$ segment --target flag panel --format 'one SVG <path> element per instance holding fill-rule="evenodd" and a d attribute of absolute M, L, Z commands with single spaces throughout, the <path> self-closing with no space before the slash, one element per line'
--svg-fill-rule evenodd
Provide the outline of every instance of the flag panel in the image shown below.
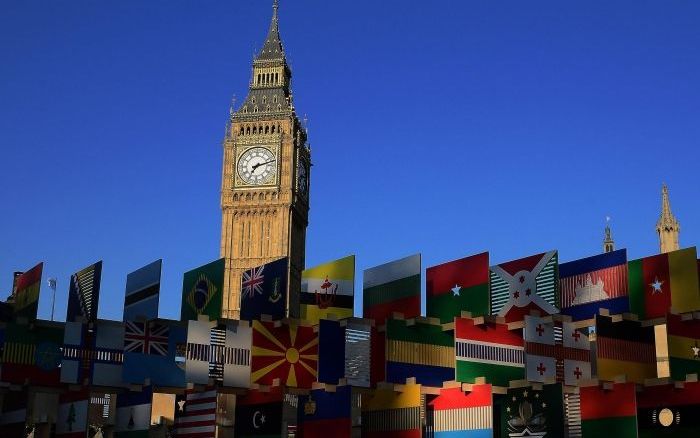
<path fill-rule="evenodd" d="M 641 392 L 637 394 L 638 407 L 639 438 L 666 437 L 685 437 L 698 436 L 700 432 L 700 382 L 686 382 L 681 386 L 677 387 L 671 384 L 652 386 L 645 386 Z"/>
<path fill-rule="evenodd" d="M 338 384 L 339 379 L 344 378 L 345 364 L 345 327 L 341 326 L 340 321 L 328 320 L 323 319 L 319 321 L 319 342 L 318 381 L 323 383 L 334 384 Z"/>
<path fill-rule="evenodd" d="M 613 384 L 611 389 L 605 389 L 598 386 L 582 387 L 580 391 L 580 397 L 582 432 L 584 438 L 604 436 L 612 436 L 626 438 L 637 438 L 636 399 L 635 383 L 625 383 Z"/>
<path fill-rule="evenodd" d="M 22 391 L 8 391 L 3 395 L 2 404 L 2 410 L 0 413 L 0 436 L 5 437 L 21 437 L 25 436 L 25 429 L 27 417 L 28 394 L 26 390 Z"/>
<path fill-rule="evenodd" d="M 184 351 L 178 351 L 178 347 L 182 350 L 186 344 L 187 328 L 181 321 L 158 319 L 143 323 L 125 322 L 124 349 L 124 360 L 122 372 L 123 383 L 138 384 L 145 384 L 149 381 L 151 385 L 169 387 L 185 387 L 184 355 Z"/>
<path fill-rule="evenodd" d="M 237 438 L 260 437 L 270 437 L 283 436 L 283 425 L 284 393 L 280 386 L 273 386 L 266 392 L 255 390 L 249 390 L 245 395 L 237 396 L 236 401 L 235 421 L 234 428 Z"/>
<path fill-rule="evenodd" d="M 175 417 L 175 430 L 177 438 L 215 438 L 216 434 L 216 418 L 217 396 L 216 390 L 208 388 L 202 391 L 192 390 L 187 390 L 185 394 L 176 396 Z"/>
<path fill-rule="evenodd" d="M 646 378 L 655 378 L 657 374 L 654 330 L 653 326 L 643 327 L 639 321 L 625 320 L 614 322 L 612 316 L 596 315 L 596 352 L 597 374 L 599 379 L 611 381 L 620 375 L 626 375 L 627 380 L 642 384 Z"/>
<path fill-rule="evenodd" d="M 199 267 L 185 273 L 183 279 L 183 284 L 181 314 L 181 321 L 192 320 L 197 320 L 199 315 L 207 315 L 211 321 L 221 317 L 223 293 L 223 282 L 225 266 L 225 260 L 223 258 Z"/>
<path fill-rule="evenodd" d="M 362 402 L 362 416 L 363 436 L 374 437 L 409 437 L 421 438 L 421 394 L 420 385 L 412 384 L 406 384 L 400 392 L 395 392 L 391 389 L 377 389 L 370 395 L 364 395 Z"/>
<path fill-rule="evenodd" d="M 686 380 L 686 374 L 698 374 L 700 377 L 700 320 L 694 319 L 684 321 L 680 315 L 668 314 L 667 319 L 667 334 L 670 372 L 672 379 L 682 381 Z"/>
<path fill-rule="evenodd" d="M 501 435 L 515 437 L 522 436 L 544 436 L 563 437 L 565 428 L 564 421 L 563 389 L 560 383 L 543 385 L 541 391 L 531 387 L 509 389 L 507 397 L 501 407 Z"/>
<path fill-rule="evenodd" d="M 285 317 L 288 288 L 288 270 L 289 260 L 287 257 L 244 271 L 241 281 L 241 319 L 250 321 L 260 319 L 263 314 L 267 315 L 275 319 L 281 319 Z"/>
<path fill-rule="evenodd" d="M 26 384 L 46 386 L 56 386 L 60 384 L 60 369 L 62 354 L 61 350 L 63 342 L 64 330 L 61 323 L 42 321 L 36 321 L 31 325 L 27 325 L 12 323 L 7 323 L 4 332 L 5 341 L 2 350 L 2 365 L 0 369 L 0 376 L 4 382 L 22 385 Z"/>
<path fill-rule="evenodd" d="M 95 324 L 95 346 L 93 354 L 92 367 L 92 377 L 91 381 L 93 385 L 101 386 L 122 387 L 123 348 L 124 338 L 124 324 L 120 321 L 98 320 Z"/>
<path fill-rule="evenodd" d="M 158 317 L 158 311 L 162 260 L 157 260 L 127 275 L 123 319 L 133 321 L 143 319 L 154 319 Z"/>
<path fill-rule="evenodd" d="M 302 271 L 302 282 L 300 299 L 301 309 L 301 319 L 305 320 L 312 324 L 317 324 L 320 318 L 327 318 L 329 314 L 334 314 L 337 318 L 353 317 L 354 289 L 355 255 L 322 264 Z"/>
<path fill-rule="evenodd" d="M 116 438 L 148 438 L 151 421 L 152 397 L 153 397 L 152 386 L 148 386 L 143 388 L 141 392 L 130 391 L 118 394 L 117 399 L 116 420 L 114 429 Z"/>
<path fill-rule="evenodd" d="M 72 322 L 76 321 L 93 322 L 97 319 L 99 299 L 102 265 L 102 261 L 87 267 L 71 276 L 66 321 Z"/>
<path fill-rule="evenodd" d="M 363 316 L 370 319 L 374 319 L 378 325 L 382 325 L 392 312 L 402 313 L 407 319 L 420 315 L 421 276 L 421 254 L 416 254 L 368 269 L 363 272 Z"/>
<path fill-rule="evenodd" d="M 370 387 L 371 359 L 371 336 L 372 328 L 367 320 L 358 320 L 350 319 L 346 320 L 345 335 L 345 358 L 344 365 L 345 369 L 344 373 L 348 385 L 362 387 Z M 320 356 L 320 360 L 324 359 Z"/>
<path fill-rule="evenodd" d="M 225 348 L 219 354 L 215 356 L 219 362 L 223 363 L 223 384 L 228 387 L 247 388 L 250 386 L 251 367 L 251 356 L 252 328 L 248 322 L 242 321 L 226 321 L 222 326 L 226 332 Z"/>
<path fill-rule="evenodd" d="M 38 305 L 43 267 L 43 263 L 40 263 L 28 271 L 20 275 L 15 281 L 14 300 L 14 313 L 16 317 L 21 317 L 33 322 L 37 317 Z"/>
<path fill-rule="evenodd" d="M 326 438 L 331 430 L 334 437 L 341 437 L 350 438 L 352 425 L 351 417 L 352 407 L 351 403 L 352 397 L 352 389 L 349 385 L 337 386 L 334 391 L 326 391 L 322 389 L 312 390 L 308 396 L 300 396 L 298 404 L 298 426 L 301 436 L 305 438 Z"/>
<path fill-rule="evenodd" d="M 493 398 L 491 385 L 473 385 L 470 392 L 464 392 L 459 388 L 442 389 L 439 395 L 427 405 L 427 424 L 433 429 L 435 438 L 449 438 L 454 436 L 467 437 L 493 437 Z"/>
<path fill-rule="evenodd" d="M 67 391 L 59 396 L 59 406 L 57 414 L 56 429 L 56 437 L 65 438 L 86 438 L 90 397 L 89 390 L 85 389 L 80 391 Z"/>

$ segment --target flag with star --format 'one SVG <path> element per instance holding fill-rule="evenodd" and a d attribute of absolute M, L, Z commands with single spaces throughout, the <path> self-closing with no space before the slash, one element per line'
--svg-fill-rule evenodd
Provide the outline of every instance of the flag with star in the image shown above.
<path fill-rule="evenodd" d="M 363 317 L 374 320 L 378 326 L 383 325 L 385 321 L 394 312 L 402 313 L 405 318 L 410 318 L 421 315 L 421 254 L 416 254 L 364 270 L 363 275 Z"/>
<path fill-rule="evenodd" d="M 551 437 L 564 437 L 565 424 L 564 420 L 563 389 L 560 383 L 542 385 L 541 389 L 526 387 L 508 389 L 507 395 L 501 405 L 501 436 L 516 437 L 528 436 Z"/>
<path fill-rule="evenodd" d="M 685 382 L 687 374 L 696 374 L 700 377 L 700 319 L 685 319 L 680 315 L 672 314 L 668 314 L 667 319 L 667 331 L 670 374 L 672 379 Z"/>
<path fill-rule="evenodd" d="M 636 392 L 634 383 L 624 383 L 608 384 L 604 387 L 597 386 L 581 387 L 580 392 L 581 429 L 583 437 L 598 437 L 637 438 L 637 423 Z"/>
<path fill-rule="evenodd" d="M 37 314 L 41 280 L 43 268 L 43 263 L 40 263 L 28 271 L 20 275 L 15 281 L 14 289 L 13 293 L 14 297 L 14 311 L 15 317 L 20 317 L 25 318 L 30 322 L 36 320 Z"/>
<path fill-rule="evenodd" d="M 203 388 L 195 388 L 186 390 L 184 394 L 176 396 L 175 403 L 174 426 L 176 438 L 216 438 L 217 389 L 208 386 Z"/>
<path fill-rule="evenodd" d="M 225 266 L 225 258 L 220 259 L 187 272 L 184 274 L 183 281 L 181 316 L 181 321 L 193 320 L 197 320 L 199 315 L 206 315 L 211 320 L 221 318 L 223 294 L 223 285 Z"/>
<path fill-rule="evenodd" d="M 353 316 L 354 298 L 355 256 L 352 255 L 307 269 L 302 272 L 302 279 L 300 299 L 300 318 L 312 324 L 317 324 L 320 319 L 327 318 L 331 314 L 338 318 L 345 318 Z"/>
<path fill-rule="evenodd" d="M 440 390 L 440 394 L 427 404 L 427 425 L 432 428 L 435 438 L 451 438 L 455 437 L 476 438 L 485 438 L 493 436 L 493 400 L 492 387 L 489 383 L 480 385 L 472 385 L 469 391 L 463 392 L 461 388 L 444 388 Z"/>
<path fill-rule="evenodd" d="M 270 316 L 274 319 L 284 319 L 287 304 L 289 259 L 287 257 L 244 271 L 242 275 L 241 286 L 241 319 L 249 321 L 260 319 L 262 314 Z"/>
<path fill-rule="evenodd" d="M 639 438 L 671 437 L 676 438 L 700 436 L 700 382 L 685 382 L 679 385 L 670 384 L 650 385 L 645 386 L 642 391 L 637 394 L 637 411 L 639 434 Z"/>
<path fill-rule="evenodd" d="M 378 388 L 371 392 L 363 393 L 361 402 L 362 416 L 361 420 L 362 430 L 362 436 L 366 438 L 421 438 L 421 385 L 409 383 L 396 388 Z"/>
<path fill-rule="evenodd" d="M 263 391 L 255 389 L 248 390 L 244 395 L 240 395 L 236 397 L 236 404 L 234 430 L 236 438 L 252 438 L 286 436 L 286 430 L 283 431 L 284 392 L 281 386 L 273 386 Z"/>
<path fill-rule="evenodd" d="M 347 385 L 333 387 L 311 390 L 309 395 L 299 396 L 297 412 L 297 420 L 299 435 L 304 438 L 326 438 L 331 430 L 334 438 L 352 438 L 352 406 L 353 394 L 352 387 Z"/>
<path fill-rule="evenodd" d="M 88 387 L 80 390 L 67 390 L 59 395 L 59 403 L 55 427 L 55 436 L 58 438 L 85 438 L 87 433 L 88 423 L 88 416 L 90 400 L 90 391 Z"/>
<path fill-rule="evenodd" d="M 31 325 L 8 323 L 5 328 L 5 339 L 0 370 L 0 379 L 5 382 L 15 384 L 28 384 L 40 386 L 60 386 L 60 370 L 64 332 L 63 324 L 57 322 L 41 321 L 36 321 Z"/>
<path fill-rule="evenodd" d="M 76 321 L 93 322 L 97 319 L 102 266 L 102 261 L 98 262 L 83 269 L 71 276 L 70 282 L 66 321 Z"/>
<path fill-rule="evenodd" d="M 310 388 L 317 377 L 318 351 L 318 334 L 314 331 L 313 327 L 301 325 L 298 320 L 289 320 L 288 322 L 280 323 L 257 321 L 253 321 L 253 328 L 251 356 L 251 383 L 271 385 L 275 379 L 279 379 L 280 383 L 294 388 Z"/>
<path fill-rule="evenodd" d="M 558 313 L 558 255 L 556 250 L 492 266 L 490 272 L 491 314 L 504 317 L 507 322 L 520 321 L 534 309 L 542 314 L 548 315 Z"/>
<path fill-rule="evenodd" d="M 489 309 L 489 252 L 479 254 L 427 268 L 426 273 L 426 293 L 427 297 L 426 308 L 426 316 L 439 318 L 442 323 L 452 323 L 455 316 L 460 316 L 462 311 L 469 311 L 474 316 L 488 315 Z"/>
<path fill-rule="evenodd" d="M 698 286 L 697 249 L 693 247 L 631 261 L 628 265 L 629 273 L 629 290 L 631 311 L 639 315 L 640 319 L 662 318 L 670 311 L 680 313 L 700 310 L 700 290 Z"/>
<path fill-rule="evenodd" d="M 129 391 L 117 394 L 116 411 L 115 438 L 148 438 L 151 421 L 152 399 L 153 393 L 152 386 L 147 386 L 138 391 Z"/>
<path fill-rule="evenodd" d="M 597 375 L 600 380 L 613 381 L 619 376 L 626 376 L 627 381 L 643 384 L 645 379 L 656 378 L 657 371 L 654 326 L 643 326 L 641 322 L 633 320 L 617 320 L 612 317 L 598 314 L 596 318 L 596 355 Z"/>

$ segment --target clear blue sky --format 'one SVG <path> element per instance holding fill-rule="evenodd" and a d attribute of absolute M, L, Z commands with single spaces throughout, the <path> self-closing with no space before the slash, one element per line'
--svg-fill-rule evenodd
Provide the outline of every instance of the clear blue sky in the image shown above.
<path fill-rule="evenodd" d="M 517 1 L 281 0 L 281 30 L 294 75 L 294 95 L 299 114 L 308 114 L 313 157 L 310 223 L 307 242 L 307 266 L 355 252 L 359 285 L 363 268 L 421 251 L 425 267 L 489 249 L 492 264 L 556 248 L 563 262 L 600 252 L 605 216 L 611 215 L 615 240 L 633 259 L 658 251 L 653 229 L 659 213 L 661 181 L 669 183 L 673 209 L 682 224 L 681 245 L 700 244 L 700 49 L 700 1 Z M 0 8 L 0 289 L 5 297 L 11 288 L 11 273 L 46 261 L 44 277 L 58 277 L 57 316 L 64 319 L 69 274 L 95 261 L 104 259 L 100 318 L 121 318 L 126 273 L 158 258 L 164 258 L 160 316 L 179 317 L 182 272 L 219 257 L 221 145 L 231 95 L 245 96 L 254 52 L 263 43 L 271 13 L 271 0 L 189 1 L 3 0 Z M 50 290 L 43 285 L 39 316 L 49 318 Z"/>

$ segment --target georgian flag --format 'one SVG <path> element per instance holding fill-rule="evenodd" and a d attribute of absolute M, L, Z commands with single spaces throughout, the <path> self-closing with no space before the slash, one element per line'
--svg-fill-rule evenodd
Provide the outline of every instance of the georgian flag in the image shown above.
<path fill-rule="evenodd" d="M 556 351 L 554 329 L 554 323 L 550 320 L 548 321 L 542 318 L 529 315 L 525 315 L 525 326 L 524 335 L 526 344 L 525 348 L 526 356 L 526 377 L 528 381 L 539 382 L 544 382 L 556 380 Z"/>
<path fill-rule="evenodd" d="M 590 342 L 588 336 L 576 329 L 573 323 L 565 322 L 562 323 L 563 333 L 563 343 L 565 355 L 564 360 L 564 381 L 565 385 L 578 386 L 582 380 L 587 380 L 591 379 Z"/>

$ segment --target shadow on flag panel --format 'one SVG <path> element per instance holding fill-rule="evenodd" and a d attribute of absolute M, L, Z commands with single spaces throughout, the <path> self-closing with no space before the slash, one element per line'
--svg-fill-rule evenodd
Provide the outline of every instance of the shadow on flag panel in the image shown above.
<path fill-rule="evenodd" d="M 223 293 L 223 282 L 225 266 L 225 259 L 222 258 L 203 266 L 194 269 L 185 273 L 183 279 L 181 318 L 182 321 L 191 320 L 197 320 L 199 315 L 207 315 L 211 321 L 221 317 Z"/>
<path fill-rule="evenodd" d="M 298 424 L 300 435 L 304 438 L 326 438 L 331 430 L 334 438 L 350 438 L 352 429 L 352 407 L 351 403 L 352 397 L 352 387 L 343 385 L 336 387 L 334 391 L 327 391 L 322 389 L 312 390 L 308 396 L 300 396 L 298 406 Z"/>
<path fill-rule="evenodd" d="M 127 275 L 123 319 L 124 320 L 154 319 L 158 318 L 158 312 L 161 272 L 162 260 L 158 260 Z"/>
<path fill-rule="evenodd" d="M 28 394 L 26 390 L 22 391 L 8 391 L 3 395 L 2 404 L 2 410 L 0 414 L 0 436 L 5 437 L 25 437 L 25 428 L 27 417 Z"/>
<path fill-rule="evenodd" d="M 685 381 L 688 374 L 698 374 L 700 377 L 700 320 L 696 319 L 692 319 L 684 321 L 680 315 L 668 314 L 667 321 L 667 333 L 670 371 L 672 380 Z"/>
<path fill-rule="evenodd" d="M 421 255 L 417 254 L 368 269 L 363 272 L 363 318 L 374 319 L 377 325 L 383 325 L 386 319 L 394 312 L 402 313 L 405 318 L 412 318 L 420 315 L 421 307 Z"/>
<path fill-rule="evenodd" d="M 464 392 L 459 388 L 442 389 L 439 395 L 427 405 L 427 420 L 428 428 L 432 430 L 435 438 L 467 437 L 472 438 L 493 438 L 493 398 L 491 385 L 473 385 L 470 392 Z"/>
<path fill-rule="evenodd" d="M 21 317 L 26 318 L 30 321 L 36 320 L 37 315 L 38 305 L 43 267 L 43 263 L 40 263 L 28 271 L 20 275 L 15 281 L 14 300 L 14 313 L 16 317 Z"/>
<path fill-rule="evenodd" d="M 176 396 L 175 417 L 175 429 L 177 438 L 214 438 L 216 431 L 216 416 L 217 394 L 215 389 L 208 389 L 198 392 L 194 390 L 187 390 L 185 396 Z"/>
<path fill-rule="evenodd" d="M 286 257 L 243 272 L 241 283 L 241 319 L 251 321 L 261 319 L 261 315 L 267 315 L 275 319 L 281 319 L 285 317 L 285 310 L 287 301 L 288 281 L 288 259 Z"/>
<path fill-rule="evenodd" d="M 320 319 L 325 318 L 332 314 L 339 318 L 353 317 L 354 292 L 355 255 L 347 257 L 304 270 L 302 274 L 302 280 L 300 300 L 301 319 L 305 320 L 312 324 L 317 324 Z"/>
<path fill-rule="evenodd" d="M 645 386 L 637 396 L 638 404 L 638 416 L 639 438 L 667 437 L 680 438 L 700 436 L 700 382 L 684 382 L 679 388 L 672 384 L 653 386 Z"/>
<path fill-rule="evenodd" d="M 612 384 L 609 389 L 597 386 L 584 387 L 580 388 L 580 403 L 583 438 L 596 437 L 637 438 L 636 396 L 635 383 L 630 383 Z"/>
<path fill-rule="evenodd" d="M 87 267 L 71 276 L 68 301 L 66 321 L 89 322 L 93 322 L 97 319 L 101 278 L 102 261 Z"/>
<path fill-rule="evenodd" d="M 641 322 L 626 320 L 614 322 L 612 316 L 596 315 L 596 352 L 597 376 L 600 380 L 613 381 L 618 376 L 624 375 L 630 381 L 643 384 L 645 379 L 656 378 L 657 374 L 654 326 L 642 326 Z"/>

